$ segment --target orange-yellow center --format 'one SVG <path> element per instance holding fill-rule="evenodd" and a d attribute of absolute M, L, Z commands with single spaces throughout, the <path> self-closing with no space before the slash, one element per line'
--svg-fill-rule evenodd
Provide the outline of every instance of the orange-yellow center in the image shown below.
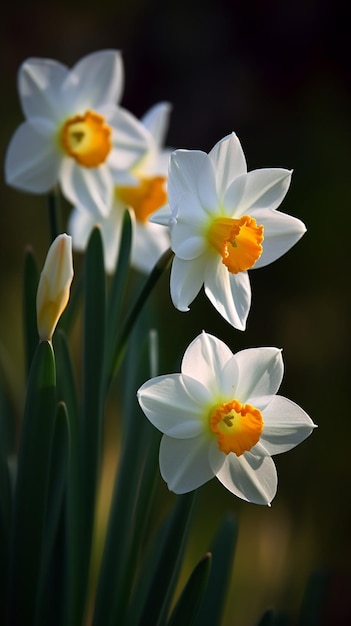
<path fill-rule="evenodd" d="M 67 154 L 75 159 L 79 164 L 89 168 L 97 167 L 105 161 L 112 147 L 111 136 L 112 130 L 105 122 L 105 118 L 97 113 L 88 110 L 84 115 L 78 115 L 67 120 L 64 124 L 61 130 L 61 142 L 64 149 Z"/>
<path fill-rule="evenodd" d="M 242 455 L 245 451 L 249 451 L 259 441 L 263 428 L 264 424 L 261 412 L 254 407 L 248 404 L 243 405 L 238 400 L 234 400 L 216 407 L 209 415 L 211 431 L 216 434 L 219 449 L 226 454 L 233 452 L 238 456 Z"/>
<path fill-rule="evenodd" d="M 231 273 L 235 274 L 250 269 L 261 256 L 263 248 L 261 244 L 264 238 L 264 226 L 258 226 L 255 219 L 245 215 L 238 219 L 225 217 L 221 217 L 214 219 L 207 233 L 207 237 L 210 244 L 222 257 L 222 261 Z"/>
<path fill-rule="evenodd" d="M 118 197 L 125 205 L 133 209 L 137 220 L 142 223 L 146 223 L 150 215 L 167 203 L 167 195 L 165 185 L 166 178 L 162 176 L 157 176 L 153 177 L 140 177 L 138 186 L 122 186 L 116 188 L 116 193 Z"/>

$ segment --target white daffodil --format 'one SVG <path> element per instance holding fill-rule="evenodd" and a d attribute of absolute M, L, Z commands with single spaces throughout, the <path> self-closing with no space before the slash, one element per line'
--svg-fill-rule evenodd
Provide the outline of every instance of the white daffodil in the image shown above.
<path fill-rule="evenodd" d="M 72 258 L 72 238 L 66 234 L 61 234 L 54 240 L 49 249 L 41 275 L 38 286 L 36 302 L 37 314 L 37 323 L 40 339 L 50 341 L 59 319 L 66 307 L 69 299 L 70 289 L 74 274 Z"/>
<path fill-rule="evenodd" d="M 7 183 L 21 190 L 36 193 L 47 193 L 59 183 L 63 193 L 72 204 L 83 203 L 86 208 L 105 214 L 111 204 L 114 184 L 134 184 L 128 171 L 144 155 L 146 148 L 146 139 L 143 125 L 127 111 L 118 106 L 123 86 L 123 68 L 120 51 L 106 50 L 87 55 L 70 70 L 55 60 L 31 58 L 24 62 L 20 68 L 18 78 L 18 89 L 25 120 L 18 128 L 10 141 L 5 160 L 5 175 Z"/>
<path fill-rule="evenodd" d="M 118 253 L 124 212 L 126 208 L 131 209 L 134 216 L 134 228 L 131 263 L 137 269 L 145 272 L 149 272 L 161 255 L 170 245 L 169 229 L 162 225 L 151 223 L 148 217 L 167 203 L 167 179 L 170 150 L 162 149 L 169 121 L 170 107 L 169 103 L 160 103 L 150 109 L 141 120 L 146 132 L 147 142 L 147 149 L 145 155 L 130 172 L 135 182 L 129 185 L 116 185 L 111 208 L 107 215 L 103 216 L 87 210 L 81 203 L 73 209 L 69 220 L 68 231 L 72 234 L 74 248 L 81 251 L 85 250 L 91 231 L 96 224 L 100 225 L 104 248 L 105 269 L 109 273 L 114 272 Z"/>
<path fill-rule="evenodd" d="M 181 373 L 159 376 L 148 381 L 138 391 L 138 400 L 143 411 L 152 424 L 163 433 L 160 448 L 160 471 L 170 490 L 180 494 L 196 489 L 215 476 L 227 489 L 240 498 L 253 503 L 269 505 L 275 495 L 277 486 L 277 472 L 271 456 L 291 449 L 309 436 L 315 426 L 307 414 L 296 404 L 277 394 L 283 375 L 283 362 L 281 352 L 278 348 L 257 348 L 240 351 L 234 355 L 224 343 L 215 337 L 204 332 L 189 345 L 182 360 Z"/>
<path fill-rule="evenodd" d="M 261 169 L 247 172 L 245 158 L 238 138 L 232 133 L 217 143 L 209 154 L 199 151 L 177 150 L 171 154 L 168 187 L 168 198 L 172 217 L 164 210 L 154 216 L 153 220 L 159 223 L 170 223 L 172 246 L 175 255 L 171 272 L 171 295 L 173 303 L 179 310 L 186 311 L 203 285 L 208 298 L 226 320 L 237 329 L 244 330 L 251 302 L 251 290 L 247 270 L 262 267 L 277 259 L 295 244 L 306 230 L 304 224 L 299 220 L 276 210 L 287 192 L 292 172 L 285 169 Z"/>

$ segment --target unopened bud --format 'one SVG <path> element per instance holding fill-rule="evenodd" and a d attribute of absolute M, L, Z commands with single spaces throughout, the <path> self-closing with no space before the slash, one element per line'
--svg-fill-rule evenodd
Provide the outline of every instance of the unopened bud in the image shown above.
<path fill-rule="evenodd" d="M 70 288 L 73 278 L 72 245 L 72 238 L 66 234 L 61 234 L 54 240 L 49 249 L 40 278 L 37 293 L 37 322 L 40 339 L 50 341 L 59 319 L 67 305 L 70 292 Z"/>

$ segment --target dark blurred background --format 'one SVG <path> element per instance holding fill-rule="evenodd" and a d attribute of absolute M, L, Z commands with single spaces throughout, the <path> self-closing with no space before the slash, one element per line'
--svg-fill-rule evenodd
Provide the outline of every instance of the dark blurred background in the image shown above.
<path fill-rule="evenodd" d="M 190 559 L 197 559 L 205 549 L 224 511 L 239 515 L 240 529 L 238 551 L 233 571 L 233 584 L 227 605 L 225 625 L 249 626 L 269 605 L 296 614 L 311 571 L 330 571 L 339 593 L 327 600 L 340 608 L 340 616 L 329 624 L 347 624 L 347 601 L 351 591 L 350 578 L 351 471 L 350 464 L 351 415 L 349 406 L 350 292 L 350 85 L 349 30 L 344 5 L 338 0 L 259 1 L 185 0 L 169 3 L 158 0 L 74 1 L 62 0 L 54 2 L 8 3 L 6 17 L 2 16 L 1 53 L 0 145 L 2 157 L 12 133 L 23 118 L 17 94 L 16 73 L 21 62 L 31 56 L 50 57 L 71 65 L 89 52 L 105 48 L 122 49 L 126 78 L 122 104 L 138 116 L 161 99 L 174 104 L 167 145 L 208 151 L 220 139 L 234 129 L 241 140 L 250 169 L 262 167 L 285 167 L 294 169 L 292 185 L 281 209 L 305 221 L 308 231 L 295 248 L 273 265 L 251 273 L 253 304 L 245 334 L 228 327 L 201 294 L 186 315 L 175 311 L 168 299 L 168 276 L 163 278 L 155 295 L 164 320 L 160 329 L 161 367 L 164 371 L 180 357 L 185 347 L 202 329 L 218 335 L 234 349 L 262 345 L 282 347 L 286 370 L 281 393 L 301 405 L 319 426 L 310 439 L 296 449 L 276 459 L 279 475 L 279 490 L 271 509 L 241 503 L 214 481 L 200 491 L 198 528 L 190 543 Z M 31 197 L 6 187 L 2 176 L 0 222 L 0 357 L 6 367 L 20 413 L 24 388 L 21 315 L 21 276 L 25 245 L 32 245 L 41 264 L 49 243 L 45 197 Z M 164 487 L 159 494 L 167 503 L 170 497 Z"/>

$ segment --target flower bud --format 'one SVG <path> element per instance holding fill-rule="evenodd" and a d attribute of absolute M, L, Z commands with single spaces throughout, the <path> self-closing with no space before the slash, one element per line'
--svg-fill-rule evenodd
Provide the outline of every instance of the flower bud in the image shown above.
<path fill-rule="evenodd" d="M 72 238 L 66 234 L 61 234 L 54 240 L 49 249 L 40 278 L 37 293 L 36 307 L 37 309 L 37 322 L 40 339 L 50 341 L 60 317 L 67 305 L 73 276 L 72 247 Z"/>

